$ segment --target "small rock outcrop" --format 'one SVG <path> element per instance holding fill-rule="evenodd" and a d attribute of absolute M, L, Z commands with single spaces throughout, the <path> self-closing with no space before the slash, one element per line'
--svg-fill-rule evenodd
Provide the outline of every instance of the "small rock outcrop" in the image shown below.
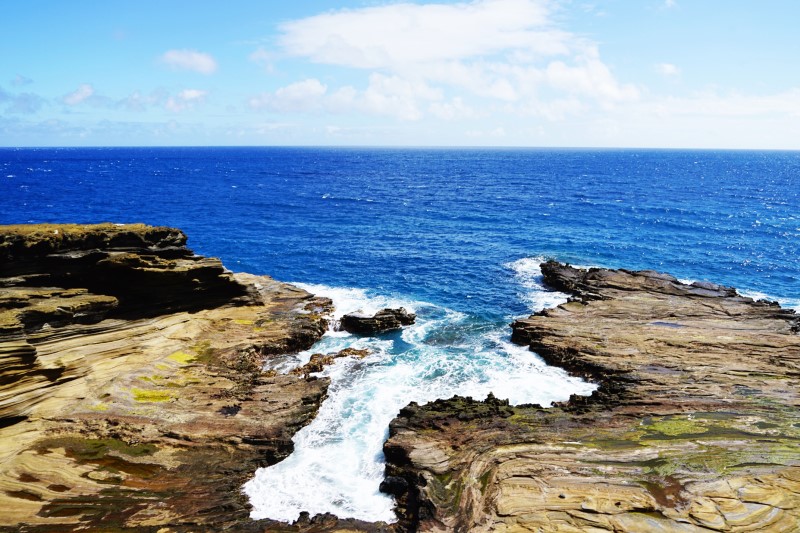
<path fill-rule="evenodd" d="M 378 311 L 375 315 L 371 316 L 355 313 L 347 314 L 341 317 L 340 328 L 351 333 L 363 335 L 374 335 L 389 331 L 400 329 L 404 326 L 415 323 L 416 315 L 408 312 L 404 307 L 390 309 L 385 309 Z"/>
<path fill-rule="evenodd" d="M 290 373 L 296 375 L 302 375 L 307 377 L 311 374 L 323 371 L 325 367 L 334 363 L 337 358 L 352 357 L 358 359 L 362 359 L 371 353 L 369 350 L 363 349 L 347 348 L 337 352 L 324 354 L 320 353 L 315 353 L 311 355 L 309 362 L 302 366 L 293 369 Z"/>
<path fill-rule="evenodd" d="M 403 408 L 392 423 L 384 451 L 387 461 L 385 491 L 396 497 L 401 529 L 408 531 L 529 531 L 550 532 L 571 531 L 792 532 L 800 525 L 800 339 L 797 314 L 772 303 L 742 297 L 732 288 L 704 282 L 685 284 L 668 275 L 650 271 L 583 269 L 552 262 L 541 265 L 546 284 L 573 295 L 569 302 L 513 323 L 513 340 L 529 347 L 549 363 L 599 384 L 592 396 L 573 396 L 570 401 L 545 409 L 536 405 L 510 406 L 492 397 L 482 402 L 459 397 Z"/>

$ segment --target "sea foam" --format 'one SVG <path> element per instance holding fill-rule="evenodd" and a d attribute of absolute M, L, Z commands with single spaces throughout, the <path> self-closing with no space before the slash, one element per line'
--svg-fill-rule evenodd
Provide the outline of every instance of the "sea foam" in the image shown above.
<path fill-rule="evenodd" d="M 401 331 L 374 337 L 359 337 L 330 331 L 312 350 L 316 352 L 330 352 L 353 346 L 370 349 L 371 354 L 363 359 L 341 358 L 321 373 L 331 379 L 328 395 L 314 421 L 296 434 L 294 452 L 282 462 L 268 468 L 259 469 L 243 488 L 253 506 L 252 517 L 294 521 L 303 510 L 313 514 L 331 512 L 339 516 L 372 521 L 394 522 L 393 500 L 378 491 L 384 472 L 383 443 L 387 436 L 388 426 L 400 409 L 412 401 L 423 403 L 456 395 L 484 398 L 491 392 L 499 398 L 508 398 L 512 404 L 535 403 L 546 405 L 567 399 L 572 394 L 591 394 L 595 386 L 544 364 L 535 354 L 508 341 L 507 325 L 488 325 L 468 315 L 423 302 L 374 295 L 361 289 L 303 285 L 310 292 L 332 298 L 336 306 L 335 319 L 345 313 L 357 311 L 372 313 L 381 308 L 402 306 L 417 313 L 417 322 Z M 520 280 L 529 284 L 525 293 L 544 291 L 536 281 L 536 268 L 526 262 L 520 268 Z M 531 296 L 531 303 L 559 303 L 565 297 L 561 296 Z"/>

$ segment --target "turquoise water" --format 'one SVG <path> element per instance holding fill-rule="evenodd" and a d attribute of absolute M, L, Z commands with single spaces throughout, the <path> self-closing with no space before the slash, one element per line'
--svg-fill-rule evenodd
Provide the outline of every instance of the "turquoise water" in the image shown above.
<path fill-rule="evenodd" d="M 353 345 L 373 351 L 365 360 L 342 359 L 329 369 L 332 390 L 316 421 L 295 437 L 296 452 L 283 463 L 259 472 L 246 487 L 257 516 L 292 520 L 303 510 L 391 521 L 392 501 L 377 492 L 383 466 L 380 450 L 389 420 L 409 401 L 426 401 L 458 393 L 483 397 L 490 391 L 515 403 L 549 403 L 593 388 L 541 363 L 535 355 L 509 343 L 508 321 L 562 299 L 539 284 L 538 262 L 547 257 L 582 265 L 664 270 L 683 279 L 708 280 L 738 287 L 747 294 L 775 299 L 787 306 L 800 307 L 800 152 L 608 150 L 533 150 L 290 148 L 115 148 L 111 149 L 0 149 L 0 223 L 43 222 L 144 222 L 183 228 L 196 252 L 217 256 L 232 270 L 268 274 L 332 297 L 340 311 L 403 305 L 418 312 L 418 323 L 404 331 L 369 340 L 332 332 L 312 351 L 332 351 Z M 311 352 L 281 359 L 280 369 L 303 363 Z"/>

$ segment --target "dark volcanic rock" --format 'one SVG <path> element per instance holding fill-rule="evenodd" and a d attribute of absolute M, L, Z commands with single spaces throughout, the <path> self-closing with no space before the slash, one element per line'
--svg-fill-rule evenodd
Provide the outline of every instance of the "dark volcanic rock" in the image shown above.
<path fill-rule="evenodd" d="M 64 289 L 83 289 L 92 294 L 115 298 L 120 303 L 112 309 L 107 309 L 109 316 L 156 316 L 170 312 L 195 310 L 227 304 L 255 303 L 254 295 L 247 286 L 237 282 L 218 259 L 199 256 L 186 247 L 186 236 L 178 229 L 137 224 L 62 225 L 54 224 L 0 226 L 0 284 L 5 287 L 22 288 L 58 287 Z"/>
<path fill-rule="evenodd" d="M 378 311 L 373 317 L 355 313 L 342 316 L 340 328 L 351 333 L 366 335 L 372 335 L 388 331 L 399 329 L 406 325 L 414 324 L 416 318 L 416 314 L 410 313 L 403 307 L 394 309 L 385 309 Z"/>

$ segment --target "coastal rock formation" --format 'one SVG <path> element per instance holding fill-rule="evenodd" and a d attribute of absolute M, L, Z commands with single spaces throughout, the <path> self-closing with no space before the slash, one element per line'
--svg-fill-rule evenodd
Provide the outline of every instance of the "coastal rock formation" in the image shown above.
<path fill-rule="evenodd" d="M 321 372 L 327 366 L 333 363 L 337 358 L 352 357 L 362 359 L 371 353 L 369 350 L 363 349 L 347 348 L 337 352 L 325 354 L 317 353 L 312 354 L 307 364 L 293 369 L 290 373 L 296 375 L 303 375 L 307 377 L 311 374 Z"/>
<path fill-rule="evenodd" d="M 413 324 L 416 319 L 416 315 L 408 312 L 404 307 L 392 309 L 382 309 L 372 316 L 356 313 L 346 314 L 341 319 L 340 325 L 341 329 L 352 333 L 364 335 L 373 335 L 402 328 L 403 326 Z"/>
<path fill-rule="evenodd" d="M 332 302 L 270 278 L 228 273 L 218 260 L 193 255 L 182 232 L 167 227 L 100 225 L 0 226 L 0 530 L 27 531 L 127 530 L 183 532 L 205 530 L 293 532 L 362 531 L 796 531 L 800 518 L 800 322 L 795 314 L 772 303 L 740 297 L 734 289 L 709 283 L 687 284 L 657 272 L 574 268 L 553 262 L 541 265 L 547 285 L 573 294 L 568 303 L 513 323 L 513 341 L 529 346 L 547 362 L 597 383 L 596 392 L 549 408 L 533 405 L 513 406 L 491 395 L 484 401 L 458 397 L 403 408 L 392 424 L 384 450 L 388 466 L 381 490 L 395 496 L 400 522 L 390 525 L 303 514 L 294 524 L 249 520 L 249 506 L 240 489 L 258 467 L 274 464 L 292 452 L 292 436 L 315 416 L 330 381 L 312 376 L 337 357 L 366 355 L 358 349 L 313 356 L 307 365 L 285 376 L 262 371 L 277 356 L 311 347 L 326 329 Z M 400 308 L 365 318 L 371 333 L 413 322 L 413 315 Z"/>
<path fill-rule="evenodd" d="M 590 397 L 578 397 L 546 409 L 536 405 L 513 406 L 492 397 L 484 401 L 456 397 L 421 406 L 411 403 L 393 420 L 385 447 L 388 474 L 383 489 L 398 498 L 399 528 L 409 531 L 633 531 L 797 531 L 800 518 L 800 343 L 797 314 L 772 303 L 739 296 L 734 289 L 709 283 L 687 284 L 657 272 L 575 268 L 552 262 L 541 265 L 547 285 L 574 294 L 569 302 L 513 323 L 513 340 L 529 346 L 546 361 L 599 384 Z"/>
<path fill-rule="evenodd" d="M 249 506 L 240 489 L 258 467 L 274 464 L 292 452 L 292 435 L 314 417 L 328 387 L 328 380 L 292 375 L 267 376 L 262 369 L 271 356 L 309 348 L 325 332 L 332 302 L 270 278 L 228 273 L 217 259 L 196 256 L 185 246 L 186 236 L 178 230 L 144 225 L 87 225 L 0 226 L 0 515 L 0 529 L 24 531 L 121 530 L 125 529 L 185 531 L 212 530 L 263 531 L 272 527 L 249 519 Z M 318 519 L 295 527 L 284 524 L 286 531 L 330 531 L 331 520 Z"/>

